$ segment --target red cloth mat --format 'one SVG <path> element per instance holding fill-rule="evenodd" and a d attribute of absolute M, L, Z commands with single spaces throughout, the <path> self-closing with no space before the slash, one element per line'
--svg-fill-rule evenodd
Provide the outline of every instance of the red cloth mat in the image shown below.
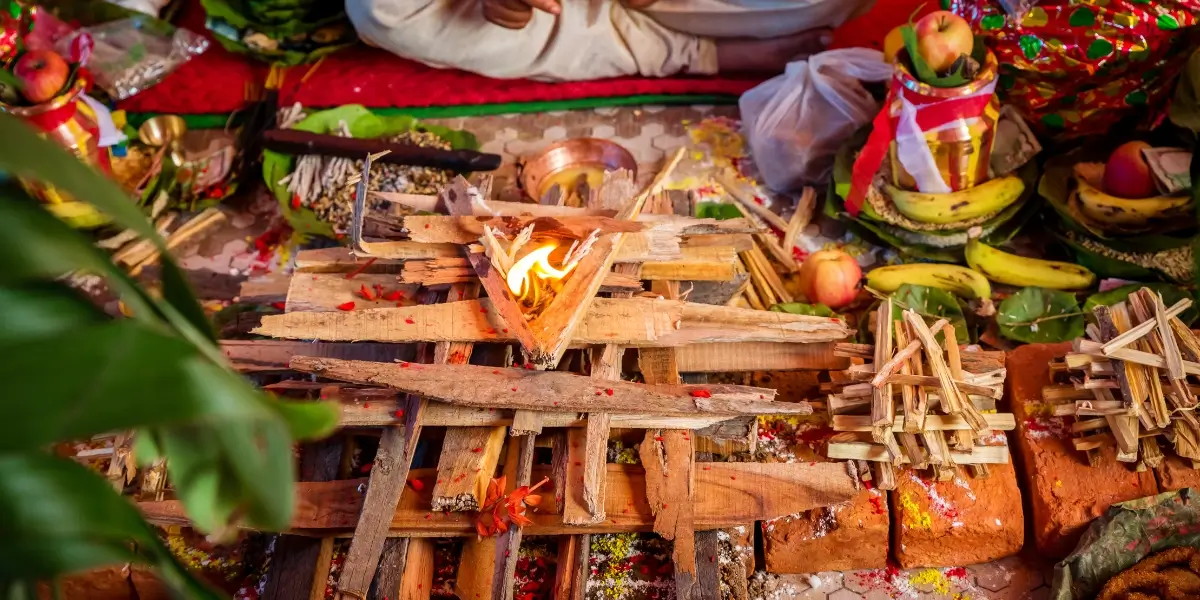
<path fill-rule="evenodd" d="M 434 69 L 374 48 L 359 46 L 330 55 L 302 82 L 313 66 L 305 65 L 289 68 L 280 91 L 281 103 L 318 107 L 360 104 L 370 107 L 418 107 L 479 105 L 655 95 L 739 95 L 764 79 L 759 75 L 657 78 L 629 77 L 580 82 L 547 83 L 528 80 L 499 80 L 452 69 Z M 140 113 L 195 114 L 230 113 L 242 107 L 248 86 L 264 83 L 269 65 L 225 50 L 215 40 L 208 51 L 192 60 L 157 85 L 119 104 L 119 108 Z M 911 0 L 882 0 L 870 12 L 838 29 L 834 46 L 878 46 L 892 25 L 905 21 L 918 2 Z M 180 25 L 206 34 L 203 11 L 197 0 L 190 0 L 179 21 Z"/>

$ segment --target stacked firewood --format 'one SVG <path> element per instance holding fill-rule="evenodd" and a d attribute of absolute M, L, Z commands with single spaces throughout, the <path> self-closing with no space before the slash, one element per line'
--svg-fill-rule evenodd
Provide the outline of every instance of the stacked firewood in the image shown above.
<path fill-rule="evenodd" d="M 1051 405 L 1054 416 L 1075 416 L 1070 431 L 1075 434 L 1074 448 L 1087 453 L 1090 464 L 1098 464 L 1102 447 L 1116 446 L 1118 461 L 1138 463 L 1139 468 L 1155 468 L 1164 458 L 1158 439 L 1163 437 L 1179 456 L 1200 467 L 1200 423 L 1194 413 L 1200 373 L 1200 340 L 1177 316 L 1192 305 L 1191 300 L 1185 298 L 1167 309 L 1160 295 L 1144 287 L 1120 304 L 1095 308 L 1084 338 L 1074 341 L 1073 350 L 1062 361 L 1051 364 L 1051 372 L 1060 382 L 1043 389 L 1043 400 Z"/>
<path fill-rule="evenodd" d="M 1002 397 L 1005 371 L 1002 359 L 983 352 L 962 352 L 955 340 L 955 328 L 944 318 L 929 326 L 915 311 L 904 311 L 901 319 L 894 319 L 892 302 L 888 298 L 876 313 L 876 345 L 838 344 L 835 353 L 874 362 L 852 365 L 848 370 L 834 374 L 834 380 L 828 387 L 827 405 L 835 435 L 826 448 L 829 458 L 859 461 L 859 471 L 872 471 L 877 487 L 891 490 L 895 484 L 894 467 L 905 463 L 919 470 L 929 469 L 939 481 L 953 477 L 956 465 L 967 465 L 975 476 L 987 476 L 987 464 L 1008 463 L 1009 455 L 1005 439 L 994 431 L 1015 429 L 1014 415 L 995 413 L 995 402 Z"/>

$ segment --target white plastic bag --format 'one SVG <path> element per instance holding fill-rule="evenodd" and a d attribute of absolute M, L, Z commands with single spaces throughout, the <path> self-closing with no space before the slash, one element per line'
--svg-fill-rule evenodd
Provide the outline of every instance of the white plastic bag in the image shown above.
<path fill-rule="evenodd" d="M 837 150 L 858 128 L 870 122 L 880 110 L 880 105 L 862 85 L 863 81 L 883 81 L 891 78 L 893 66 L 884 61 L 880 51 L 864 48 L 851 48 L 826 51 L 788 65 L 784 74 L 767 81 L 744 93 L 739 100 L 744 132 L 749 142 L 755 164 L 769 188 L 782 192 L 794 191 L 806 183 L 820 182 L 829 174 Z"/>

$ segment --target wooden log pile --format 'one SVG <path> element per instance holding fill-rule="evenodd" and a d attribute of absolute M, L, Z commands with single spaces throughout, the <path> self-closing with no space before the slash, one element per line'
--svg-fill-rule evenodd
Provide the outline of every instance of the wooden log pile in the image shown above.
<path fill-rule="evenodd" d="M 993 432 L 1015 429 L 1013 414 L 995 412 L 996 401 L 1002 397 L 1005 373 L 1003 358 L 991 358 L 982 352 L 963 353 L 955 340 L 955 328 L 944 318 L 930 325 L 914 311 L 905 311 L 895 319 L 891 300 L 885 300 L 875 314 L 875 345 L 837 344 L 836 354 L 873 362 L 853 365 L 847 370 L 837 374 L 828 386 L 827 406 L 835 435 L 827 446 L 828 458 L 858 461 L 860 473 L 884 490 L 895 489 L 895 467 L 903 464 L 918 469 L 930 469 L 938 481 L 953 478 L 956 465 L 967 465 L 974 476 L 987 476 L 987 464 L 1008 464 L 1010 454 L 1004 437 Z"/>
<path fill-rule="evenodd" d="M 1195 468 L 1200 468 L 1200 423 L 1195 414 L 1200 383 L 1200 339 L 1177 316 L 1193 304 L 1186 298 L 1168 308 L 1157 293 L 1144 287 L 1119 304 L 1094 308 L 1084 337 L 1073 342 L 1071 353 L 1051 364 L 1051 372 L 1058 382 L 1043 388 L 1043 400 L 1055 416 L 1073 416 L 1072 428 L 1074 449 L 1086 453 L 1090 464 L 1098 464 L 1100 447 L 1116 447 L 1118 461 L 1137 464 L 1138 471 L 1160 466 L 1168 448 Z"/>
<path fill-rule="evenodd" d="M 716 561 L 716 530 L 735 528 L 848 500 L 857 492 L 847 464 L 715 463 L 696 451 L 696 443 L 752 446 L 759 415 L 810 415 L 809 403 L 779 401 L 773 388 L 706 383 L 706 373 L 745 370 L 843 370 L 850 362 L 833 351 L 851 332 L 842 320 L 760 310 L 791 298 L 781 281 L 796 265 L 785 248 L 811 217 L 812 193 L 788 222 L 743 198 L 744 218 L 718 221 L 677 214 L 661 190 L 663 174 L 638 195 L 618 176 L 607 177 L 624 195 L 602 188 L 584 208 L 489 201 L 486 181 L 475 188 L 457 180 L 438 197 L 377 194 L 373 197 L 407 209 L 363 219 L 350 248 L 300 251 L 292 277 L 248 282 L 243 295 L 284 304 L 284 314 L 264 316 L 253 333 L 277 339 L 225 342 L 222 347 L 234 367 L 260 378 L 265 389 L 284 397 L 337 401 L 345 433 L 379 432 L 378 450 L 368 479 L 311 478 L 299 483 L 291 535 L 353 537 L 336 586 L 335 598 L 429 598 L 432 548 L 428 537 L 465 537 L 454 591 L 462 598 L 510 600 L 522 535 L 562 535 L 555 598 L 581 598 L 588 569 L 588 535 L 651 531 L 672 542 L 678 598 L 710 598 L 725 567 Z M 591 246 L 538 315 L 526 313 L 499 270 L 513 266 L 494 254 L 511 248 L 523 234 Z M 539 485 L 540 503 L 523 506 L 529 522 L 497 529 L 485 516 L 515 493 Z M 186 524 L 181 505 L 167 494 L 148 498 L 140 507 L 155 523 Z M 607 455 L 615 429 L 636 437 L 640 464 L 611 464 Z M 730 284 L 727 296 L 703 303 L 688 300 L 693 284 Z M 441 443 L 435 460 L 416 465 L 418 443 Z M 328 556 L 321 552 L 317 563 L 299 579 L 327 570 Z M 537 448 L 550 448 L 551 464 L 535 459 Z M 768 225 L 785 234 L 784 244 L 765 230 Z M 409 209 L 448 213 L 416 216 Z"/>

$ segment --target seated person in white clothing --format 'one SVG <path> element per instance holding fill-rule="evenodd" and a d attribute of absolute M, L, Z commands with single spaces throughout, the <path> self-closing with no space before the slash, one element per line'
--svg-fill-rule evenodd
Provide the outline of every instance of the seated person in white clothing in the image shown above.
<path fill-rule="evenodd" d="M 546 80 L 586 80 L 627 75 L 659 76 L 751 71 L 781 72 L 787 63 L 821 50 L 829 43 L 830 29 L 865 11 L 875 0 L 346 0 L 347 12 L 363 40 L 394 53 L 436 67 L 457 68 L 499 78 L 530 78 Z"/>

